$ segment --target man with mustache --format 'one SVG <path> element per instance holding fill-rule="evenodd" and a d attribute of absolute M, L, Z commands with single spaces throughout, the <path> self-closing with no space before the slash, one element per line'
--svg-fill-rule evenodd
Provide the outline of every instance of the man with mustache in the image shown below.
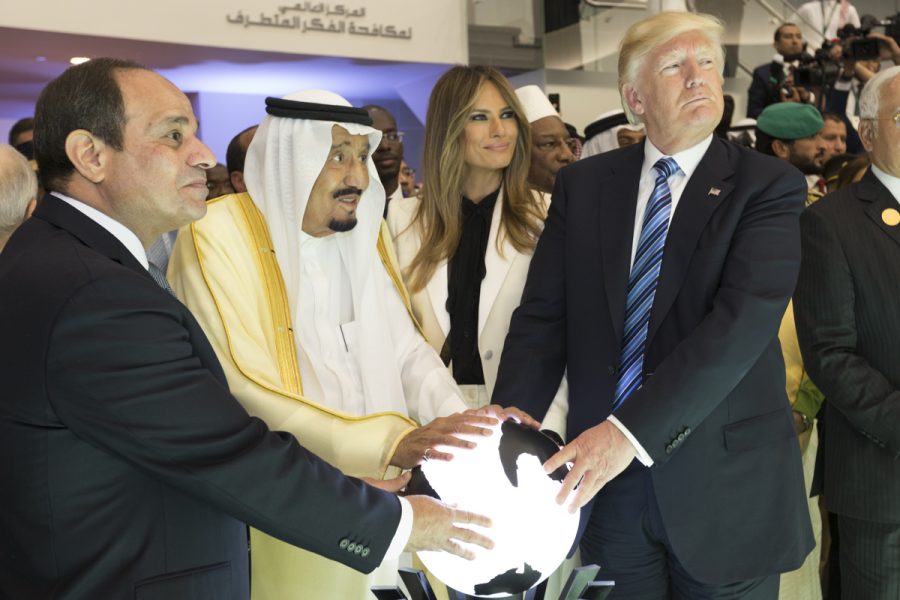
<path fill-rule="evenodd" d="M 558 172 L 562 167 L 575 161 L 576 158 L 570 147 L 571 137 L 564 123 L 542 89 L 536 85 L 527 85 L 515 90 L 531 126 L 531 138 L 532 142 L 531 161 L 527 182 L 535 189 L 544 194 L 550 194 Z"/>
<path fill-rule="evenodd" d="M 794 23 L 787 22 L 782 24 L 775 30 L 773 46 L 776 52 L 771 62 L 754 68 L 752 82 L 748 92 L 747 117 L 756 119 L 765 107 L 778 102 L 797 102 L 812 103 L 815 97 L 805 88 L 793 84 L 793 76 L 794 70 L 812 57 L 804 54 L 804 40 L 800 28 Z"/>
<path fill-rule="evenodd" d="M 417 330 L 383 223 L 384 191 L 370 159 L 381 138 L 365 110 L 353 108 L 343 98 L 328 91 L 312 90 L 266 100 L 267 114 L 249 146 L 244 173 L 248 191 L 210 201 L 208 214 L 179 235 L 168 276 L 178 296 L 190 307 L 211 339 L 234 394 L 247 410 L 274 428 L 291 433 L 307 447 L 348 474 L 379 479 L 393 477 L 425 460 L 448 460 L 451 454 L 434 449 L 437 445 L 462 448 L 470 445 L 452 434 L 485 434 L 481 426 L 496 422 L 491 416 L 459 413 L 466 410 L 459 391 L 442 361 Z M 253 595 L 255 599 L 296 597 L 353 599 L 368 597 L 371 585 L 395 582 L 397 562 L 387 563 L 369 577 L 251 530 Z"/>
<path fill-rule="evenodd" d="M 807 202 L 811 203 L 825 194 L 825 183 L 821 175 L 826 156 L 827 144 L 820 134 L 824 126 L 824 121 L 818 110 L 811 105 L 792 103 L 781 103 L 768 106 L 762 111 L 757 121 L 757 134 L 756 149 L 764 154 L 776 157 L 793 165 L 806 177 L 809 189 Z"/>

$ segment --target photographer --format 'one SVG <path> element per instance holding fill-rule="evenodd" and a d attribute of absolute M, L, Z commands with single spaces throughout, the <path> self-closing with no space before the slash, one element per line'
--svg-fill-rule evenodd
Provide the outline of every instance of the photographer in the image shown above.
<path fill-rule="evenodd" d="M 900 64 L 900 44 L 891 36 L 873 32 L 867 29 L 845 29 L 840 32 L 844 38 L 841 44 L 843 58 L 840 73 L 836 82 L 827 95 L 825 111 L 840 115 L 844 120 L 847 127 L 847 152 L 858 153 L 863 150 L 856 131 L 858 120 L 858 99 L 864 85 L 880 70 L 881 62 L 891 60 L 895 64 Z"/>
<path fill-rule="evenodd" d="M 775 30 L 773 46 L 776 52 L 771 63 L 765 64 L 754 69 L 752 82 L 748 92 L 747 117 L 756 119 L 766 106 L 780 102 L 791 102 L 814 103 L 815 97 L 806 87 L 794 85 L 794 70 L 814 59 L 803 52 L 804 42 L 800 28 L 795 23 L 785 22 Z"/>

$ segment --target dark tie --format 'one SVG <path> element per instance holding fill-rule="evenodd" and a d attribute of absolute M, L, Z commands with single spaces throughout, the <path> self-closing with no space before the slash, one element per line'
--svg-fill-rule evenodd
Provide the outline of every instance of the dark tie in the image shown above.
<path fill-rule="evenodd" d="M 674 159 L 664 156 L 656 162 L 653 167 L 657 174 L 655 185 L 647 205 L 633 265 L 630 273 L 626 303 L 624 334 L 619 362 L 619 379 L 616 386 L 613 409 L 617 409 L 642 384 L 644 356 L 650 316 L 660 271 L 671 211 L 671 195 L 667 179 L 680 169 Z"/>
<path fill-rule="evenodd" d="M 149 261 L 148 266 L 149 273 L 157 284 L 168 292 L 170 295 L 175 296 L 174 292 L 169 285 L 164 273 L 157 265 Z"/>

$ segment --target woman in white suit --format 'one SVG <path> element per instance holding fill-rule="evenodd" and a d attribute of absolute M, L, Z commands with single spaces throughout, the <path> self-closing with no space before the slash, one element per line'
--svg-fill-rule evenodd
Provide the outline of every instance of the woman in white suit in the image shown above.
<path fill-rule="evenodd" d="M 446 73 L 433 88 L 427 113 L 423 164 L 424 188 L 420 195 L 396 201 L 389 208 L 388 223 L 406 284 L 412 296 L 412 307 L 430 344 L 439 352 L 453 374 L 471 409 L 489 404 L 511 316 L 519 304 L 533 250 L 541 231 L 549 200 L 526 184 L 530 161 L 530 128 L 522 108 L 507 79 L 493 68 L 480 66 L 457 66 Z M 566 387 L 564 382 L 556 400 L 544 420 L 544 427 L 565 435 Z"/>

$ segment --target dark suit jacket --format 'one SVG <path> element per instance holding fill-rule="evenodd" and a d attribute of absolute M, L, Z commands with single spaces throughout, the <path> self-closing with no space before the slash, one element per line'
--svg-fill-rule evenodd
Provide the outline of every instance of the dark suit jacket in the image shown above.
<path fill-rule="evenodd" d="M 660 277 L 649 324 L 644 384 L 614 413 L 654 459 L 651 471 L 662 518 L 676 555 L 692 577 L 711 582 L 734 581 L 799 567 L 813 545 L 803 485 L 799 449 L 785 392 L 785 372 L 776 332 L 795 283 L 799 261 L 798 218 L 806 193 L 805 179 L 791 165 L 714 138 L 678 203 L 668 233 Z M 518 406 L 532 414 L 544 414 L 566 367 L 569 386 L 568 432 L 571 439 L 610 416 L 620 354 L 643 145 L 637 145 L 579 161 L 559 172 L 545 229 L 535 251 L 521 305 L 514 314 L 501 361 L 494 403 Z"/>
<path fill-rule="evenodd" d="M 288 434 L 270 432 L 260 420 L 250 417 L 229 394 L 221 368 L 200 327 L 182 304 L 161 289 L 119 241 L 84 215 L 54 197 L 46 197 L 33 216 L 14 235 L 0 257 L 0 377 L 3 382 L 0 429 L 0 598 L 239 599 L 249 596 L 246 524 L 367 573 L 378 565 L 394 534 L 401 511 L 396 498 L 343 475 L 305 450 Z M 361 550 L 347 552 L 350 541 Z"/>
<path fill-rule="evenodd" d="M 767 105 L 781 102 L 779 90 L 784 83 L 785 77 L 783 65 L 774 61 L 755 68 L 753 72 L 751 85 L 748 90 L 747 111 L 747 117 L 756 119 Z"/>
<path fill-rule="evenodd" d="M 826 396 L 827 433 L 824 437 L 825 498 L 830 511 L 860 519 L 900 523 L 900 420 L 900 226 L 886 225 L 881 215 L 886 209 L 900 210 L 898 203 L 870 170 L 861 181 L 826 196 L 804 212 L 801 221 L 803 259 L 794 302 L 795 317 L 803 359 L 812 380 Z"/>

